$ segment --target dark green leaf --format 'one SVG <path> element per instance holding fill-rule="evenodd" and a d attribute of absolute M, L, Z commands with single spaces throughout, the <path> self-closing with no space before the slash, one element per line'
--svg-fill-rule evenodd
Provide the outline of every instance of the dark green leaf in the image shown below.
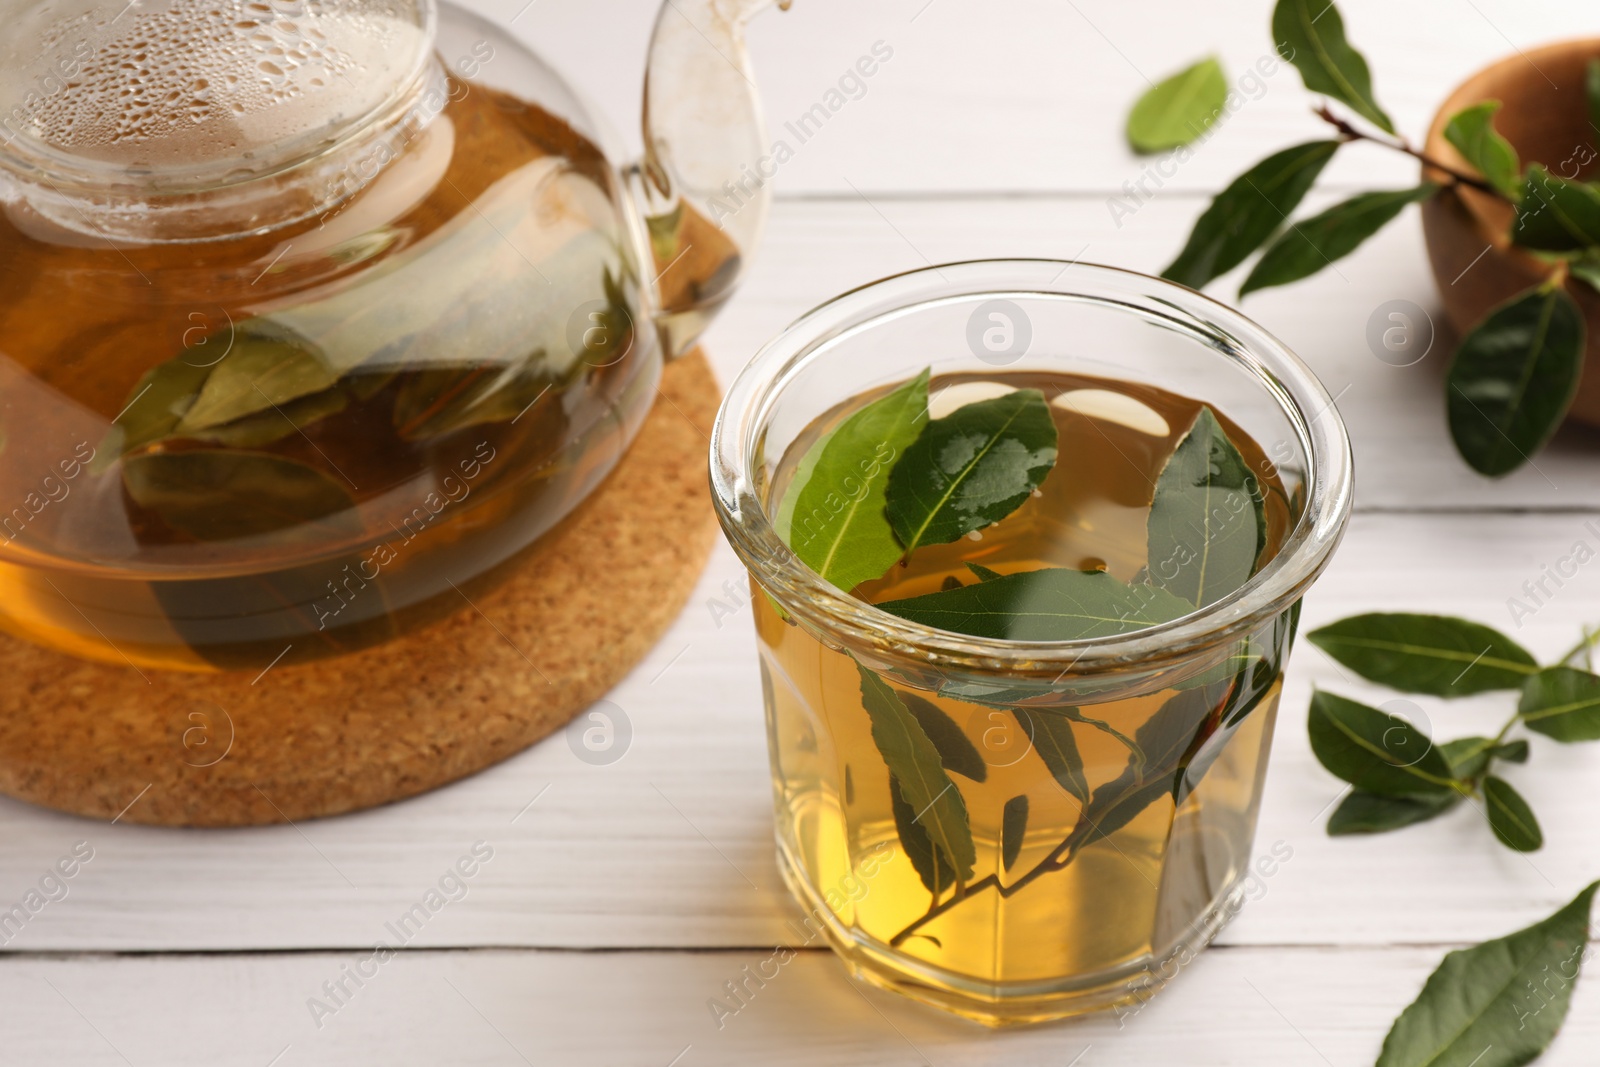
<path fill-rule="evenodd" d="M 246 451 L 192 450 L 138 454 L 124 460 L 123 480 L 126 493 L 136 504 L 160 517 L 171 528 L 202 541 L 221 541 L 294 531 L 327 537 L 329 523 L 360 529 L 353 515 L 354 501 L 343 485 L 318 469 L 275 454 Z"/>
<path fill-rule="evenodd" d="M 1004 806 L 1002 816 L 1002 861 L 1004 870 L 1009 871 L 1014 864 L 1021 850 L 1026 832 L 1030 805 L 1028 795 L 1022 794 L 1010 798 Z"/>
<path fill-rule="evenodd" d="M 1562 288 L 1532 289 L 1493 309 L 1463 340 L 1447 377 L 1447 407 L 1452 438 L 1465 461 L 1482 475 L 1499 476 L 1518 468 L 1543 447 L 1563 419 L 1577 390 L 1585 348 L 1585 323 L 1581 312 Z"/>
<path fill-rule="evenodd" d="M 939 752 L 895 690 L 875 674 L 858 664 L 863 704 L 871 722 L 872 737 L 892 776 L 898 781 L 898 793 L 910 807 L 915 821 L 955 869 L 957 878 L 963 882 L 970 880 L 976 857 L 968 814 L 962 795 L 944 771 Z"/>
<path fill-rule="evenodd" d="M 1387 832 L 1430 820 L 1451 809 L 1461 798 L 1455 793 L 1426 794 L 1407 796 L 1393 796 L 1357 791 L 1349 794 L 1329 818 L 1327 829 L 1329 836 L 1341 836 Z"/>
<path fill-rule="evenodd" d="M 1307 634 L 1310 641 L 1337 661 L 1367 679 L 1396 690 L 1445 697 L 1458 697 L 1491 690 L 1520 688 L 1528 677 L 1539 672 L 1534 657 L 1510 638 L 1488 627 L 1456 617 L 1405 613 L 1374 613 L 1348 617 Z"/>
<path fill-rule="evenodd" d="M 106 470 L 122 455 L 168 436 L 193 403 L 211 370 L 209 366 L 196 366 L 179 357 L 157 365 L 140 378 L 129 395 L 123 410 L 112 424 L 97 451 L 91 469 L 97 471 Z"/>
<path fill-rule="evenodd" d="M 804 455 L 778 513 L 777 532 L 812 570 L 841 590 L 849 591 L 862 582 L 881 577 L 903 554 L 883 510 L 890 470 L 925 427 L 929 371 L 924 372 L 848 417 Z"/>
<path fill-rule="evenodd" d="M 1262 656 L 1241 668 L 1230 684 L 1219 689 L 1224 695 L 1217 719 L 1217 726 L 1192 755 L 1184 768 L 1182 777 L 1175 787 L 1174 800 L 1180 804 L 1198 787 L 1205 774 L 1222 754 L 1242 723 L 1270 697 L 1277 693 L 1276 684 L 1280 676 L 1280 660 L 1275 657 Z"/>
<path fill-rule="evenodd" d="M 1600 146 L 1600 59 L 1590 59 L 1585 68 L 1585 78 L 1588 122 L 1591 128 L 1590 138 L 1592 143 Z"/>
<path fill-rule="evenodd" d="M 1600 245 L 1600 190 L 1588 183 L 1568 180 L 1551 174 L 1540 164 L 1530 164 L 1524 180 L 1522 195 L 1511 230 L 1512 242 L 1518 246 L 1542 252 L 1561 253 L 1582 251 Z"/>
<path fill-rule="evenodd" d="M 957 723 L 937 705 L 913 693 L 900 693 L 900 697 L 937 750 L 945 770 L 961 774 L 976 782 L 985 782 L 987 775 L 987 766 L 974 745 Z"/>
<path fill-rule="evenodd" d="M 1048 404 L 1038 389 L 1020 389 L 1004 395 L 962 406 L 943 418 L 930 421 L 889 473 L 886 497 L 887 516 L 907 555 L 923 544 L 944 544 L 1002 519 L 1024 504 L 1055 464 L 1057 435 Z"/>
<path fill-rule="evenodd" d="M 883 611 L 926 626 L 975 636 L 1020 641 L 1070 641 L 1129 633 L 1178 618 L 1193 611 L 1190 605 L 1176 596 L 1147 585 L 1128 586 L 1105 572 L 1051 568 L 1008 575 L 968 586 L 875 605 Z"/>
<path fill-rule="evenodd" d="M 966 565 L 970 571 L 982 581 L 989 581 L 1003 576 L 1000 573 L 976 563 L 968 562 Z"/>
<path fill-rule="evenodd" d="M 1285 149 L 1255 165 L 1227 186 L 1201 215 L 1180 255 L 1162 272 L 1162 277 L 1198 289 L 1239 264 L 1281 227 L 1342 143 L 1338 141 L 1316 141 Z"/>
<path fill-rule="evenodd" d="M 1488 100 L 1460 111 L 1449 119 L 1443 135 L 1491 185 L 1512 200 L 1520 199 L 1523 189 L 1519 159 L 1515 148 L 1495 130 L 1492 119 L 1501 106 L 1499 100 Z"/>
<path fill-rule="evenodd" d="M 1496 747 L 1493 752 L 1493 757 L 1510 763 L 1521 764 L 1527 761 L 1530 752 L 1529 743 L 1525 740 L 1519 739 Z"/>
<path fill-rule="evenodd" d="M 1587 947 L 1589 919 L 1596 882 L 1550 918 L 1503 938 L 1447 954 L 1415 1000 L 1397 1019 L 1385 1040 L 1376 1067 L 1520 1067 L 1538 1057 L 1550 1045 L 1565 1019 Z"/>
<path fill-rule="evenodd" d="M 1491 775 L 1484 780 L 1482 787 L 1487 809 L 1487 818 L 1496 837 L 1506 846 L 1520 852 L 1536 851 L 1543 843 L 1542 832 L 1531 809 L 1523 798 L 1504 780 Z"/>
<path fill-rule="evenodd" d="M 183 434 L 189 438 L 230 448 L 248 449 L 259 448 L 296 433 L 324 418 L 341 412 L 347 408 L 350 399 L 340 387 L 327 389 L 216 427 Z"/>
<path fill-rule="evenodd" d="M 1600 255 L 1590 251 L 1581 256 L 1568 261 L 1569 274 L 1583 283 L 1596 292 L 1600 292 Z"/>
<path fill-rule="evenodd" d="M 332 388 L 339 376 L 318 347 L 281 326 L 257 318 L 236 327 L 232 344 L 223 358 L 213 366 L 192 405 L 188 407 L 172 432 L 181 436 L 191 436 Z"/>
<path fill-rule="evenodd" d="M 392 417 L 396 433 L 407 441 L 424 441 L 443 436 L 471 426 L 512 422 L 527 413 L 535 421 L 546 414 L 545 406 L 558 408 L 560 393 L 538 367 L 543 361 L 543 351 L 534 351 L 511 363 L 468 363 L 415 370 L 404 374 L 396 394 Z"/>
<path fill-rule="evenodd" d="M 1563 742 L 1600 740 L 1600 676 L 1571 667 L 1551 667 L 1525 680 L 1517 714 L 1529 729 Z"/>
<path fill-rule="evenodd" d="M 1218 692 L 1216 686 L 1180 691 L 1164 703 L 1135 733 L 1134 741 L 1139 754 L 1118 777 L 1094 790 L 1082 814 L 1091 828 L 1088 843 L 1116 833 L 1158 800 L 1172 797 L 1179 789 L 1188 757 L 1202 745 L 1208 726 L 1216 724 Z"/>
<path fill-rule="evenodd" d="M 1308 90 L 1328 96 L 1345 104 L 1389 134 L 1395 132 L 1391 120 L 1378 106 L 1373 95 L 1370 74 L 1366 61 L 1347 41 L 1340 13 L 1330 0 L 1279 0 L 1272 16 L 1272 31 L 1280 53 L 1297 67 Z"/>
<path fill-rule="evenodd" d="M 1310 705 L 1309 732 L 1312 750 L 1323 766 L 1336 776 L 1364 791 L 1389 795 L 1437 794 L 1454 792 L 1451 769 L 1433 742 L 1408 722 L 1371 707 L 1325 692 L 1315 692 Z"/>
<path fill-rule="evenodd" d="M 1236 591 L 1250 578 L 1265 542 L 1265 513 L 1259 483 L 1209 407 L 1203 407 L 1167 462 L 1158 479 L 1147 521 L 1149 583 L 1202 608 Z"/>
<path fill-rule="evenodd" d="M 924 886 L 937 898 L 956 884 L 957 878 L 955 870 L 942 850 L 934 846 L 926 829 L 916 818 L 916 812 L 903 798 L 903 792 L 897 779 L 891 774 L 889 781 L 891 808 L 900 842 Z"/>
<path fill-rule="evenodd" d="M 1083 762 L 1074 738 L 1071 718 L 1050 711 L 1013 708 L 1013 713 L 1025 734 L 1031 738 L 1033 746 L 1058 784 L 1082 804 L 1089 799 L 1089 788 L 1084 772 Z"/>
<path fill-rule="evenodd" d="M 1394 218 L 1407 206 L 1431 197 L 1440 187 L 1433 183 L 1425 183 L 1415 188 L 1364 193 L 1344 201 L 1315 216 L 1295 223 L 1269 246 L 1247 276 L 1239 291 L 1241 297 L 1252 291 L 1296 281 L 1309 276 L 1350 253 Z"/>
<path fill-rule="evenodd" d="M 1496 745 L 1494 739 L 1478 736 L 1472 736 L 1441 743 L 1438 747 L 1456 779 L 1464 781 L 1479 778 L 1487 768 L 1496 751 Z"/>
<path fill-rule="evenodd" d="M 1216 121 L 1222 112 L 1228 89 L 1222 68 L 1214 57 L 1209 57 L 1153 85 L 1143 94 L 1132 109 L 1127 120 L 1126 135 L 1133 148 L 1142 153 L 1159 152 L 1191 143 Z"/>

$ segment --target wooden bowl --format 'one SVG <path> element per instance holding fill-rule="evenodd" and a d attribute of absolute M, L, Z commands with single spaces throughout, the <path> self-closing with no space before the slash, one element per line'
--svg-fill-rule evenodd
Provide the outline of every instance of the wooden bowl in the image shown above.
<path fill-rule="evenodd" d="M 1539 161 L 1557 176 L 1591 178 L 1600 167 L 1587 115 L 1585 65 L 1600 54 L 1600 37 L 1557 43 L 1508 57 L 1478 72 L 1458 87 L 1439 108 L 1428 134 L 1424 152 L 1438 162 L 1470 172 L 1472 168 L 1444 138 L 1443 131 L 1450 117 L 1462 109 L 1492 98 L 1503 103 L 1494 120 L 1496 129 L 1515 147 L 1523 164 Z M 1423 227 L 1431 266 L 1449 323 L 1462 335 L 1481 320 L 1491 308 L 1545 279 L 1549 268 L 1509 243 L 1510 206 L 1482 192 L 1459 185 L 1422 204 Z M 1600 427 L 1600 295 L 1587 285 L 1570 279 L 1566 286 L 1584 315 L 1588 326 L 1585 373 L 1569 417 Z M 1448 182 L 1448 176 L 1424 165 L 1424 178 Z"/>

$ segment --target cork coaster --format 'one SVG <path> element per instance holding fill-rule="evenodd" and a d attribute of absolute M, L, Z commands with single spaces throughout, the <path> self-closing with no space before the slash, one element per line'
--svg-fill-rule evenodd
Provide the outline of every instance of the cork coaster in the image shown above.
<path fill-rule="evenodd" d="M 497 763 L 557 730 L 610 689 L 640 660 L 679 613 L 708 557 L 716 529 L 708 498 L 704 451 L 719 392 L 704 357 L 697 352 L 666 368 L 659 399 L 629 453 L 587 502 L 531 552 L 507 581 L 442 622 L 373 649 L 299 666 L 277 666 L 265 674 L 146 672 L 85 661 L 0 636 L 0 793 L 85 816 L 159 825 L 240 826 L 346 813 L 418 794 Z"/>

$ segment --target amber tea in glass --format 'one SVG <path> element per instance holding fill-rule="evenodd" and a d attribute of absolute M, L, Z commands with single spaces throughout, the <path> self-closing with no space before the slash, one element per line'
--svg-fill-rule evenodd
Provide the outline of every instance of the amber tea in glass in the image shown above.
<path fill-rule="evenodd" d="M 1236 908 L 1249 862 L 1279 693 L 1302 593 L 1329 557 L 1348 506 L 1348 452 L 1313 377 L 1259 328 L 1187 290 L 1109 268 L 1012 262 L 954 265 L 886 280 L 825 305 L 764 350 L 729 394 L 713 447 L 713 477 L 725 530 L 751 570 L 782 872 L 804 909 L 822 919 L 831 942 L 855 975 L 990 1024 L 1038 1021 L 1140 999 L 1172 974 L 1171 959 L 1205 945 Z M 863 573 L 840 562 L 876 536 L 859 509 L 881 509 L 896 538 Z M 837 463 L 852 438 L 861 444 L 861 463 Z M 924 403 L 901 427 L 885 412 Z M 1010 330 L 986 333 L 998 314 Z"/>

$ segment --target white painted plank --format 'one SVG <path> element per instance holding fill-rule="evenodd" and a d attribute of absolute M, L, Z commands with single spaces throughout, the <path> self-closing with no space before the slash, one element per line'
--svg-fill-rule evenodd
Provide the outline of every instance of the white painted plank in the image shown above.
<path fill-rule="evenodd" d="M 330 955 L 24 960 L 0 962 L 0 993 L 14 1022 L 7 1027 L 7 1059 L 21 1063 L 251 1067 L 362 1063 L 679 1067 L 818 1064 L 945 1067 L 1188 1064 L 1288 1067 L 1372 1063 L 1393 1017 L 1411 1000 L 1443 952 L 1430 949 L 1214 949 L 1202 954 L 1168 988 L 1138 1010 L 1032 1029 L 992 1032 L 852 982 L 826 952 L 800 952 L 718 1026 L 707 1003 L 719 995 L 732 1008 L 723 984 L 766 962 L 772 952 L 579 954 L 515 951 L 404 954 L 381 966 L 331 1014 L 319 1013 L 320 1029 L 306 1003 L 359 958 Z M 1587 1065 L 1600 1035 L 1600 984 L 1579 983 L 1566 1026 L 1540 1067 Z"/>
<path fill-rule="evenodd" d="M 439 914 L 417 940 L 425 946 L 704 947 L 765 945 L 786 937 L 784 920 L 794 914 L 774 870 L 765 746 L 752 636 L 742 609 L 717 628 L 708 602 L 741 572 L 725 547 L 715 556 L 690 607 L 654 653 L 611 697 L 631 719 L 634 740 L 623 758 L 608 767 L 582 764 L 559 736 L 469 781 L 387 809 L 290 828 L 194 832 L 92 823 L 0 801 L 0 906 L 16 902 L 75 841 L 89 840 L 96 856 L 69 884 L 68 898 L 46 906 L 7 947 L 20 950 L 313 948 L 370 945 L 480 838 L 495 854 L 468 882 L 465 900 Z M 1532 764 L 1507 773 L 1538 813 L 1548 837 L 1543 851 L 1524 858 L 1499 847 L 1468 810 L 1385 838 L 1332 840 L 1323 835 L 1321 814 L 1341 789 L 1307 750 L 1303 716 L 1313 682 L 1358 697 L 1382 697 L 1350 681 L 1305 642 L 1293 659 L 1261 820 L 1258 848 L 1282 841 L 1294 854 L 1223 938 L 1232 945 L 1442 943 L 1485 937 L 1533 919 L 1600 874 L 1600 838 L 1589 788 L 1600 769 L 1600 746 L 1563 746 L 1535 737 Z M 1587 566 L 1519 629 L 1506 612 L 1506 600 L 1580 539 L 1600 549 L 1600 537 L 1574 516 L 1431 517 L 1359 516 L 1330 573 L 1306 602 L 1307 628 L 1362 610 L 1409 609 L 1460 613 L 1502 627 L 1546 658 L 1559 654 L 1600 611 L 1600 562 Z M 1444 738 L 1495 728 L 1511 709 L 1505 695 L 1454 703 L 1422 702 Z"/>
<path fill-rule="evenodd" d="M 765 14 L 751 26 L 751 50 L 772 138 L 785 138 L 796 153 L 776 178 L 780 195 L 851 191 L 1114 190 L 1139 177 L 1147 164 L 1128 150 L 1121 134 L 1127 110 L 1145 86 L 1213 51 L 1222 57 L 1232 83 L 1271 50 L 1270 4 L 1260 0 L 1143 4 L 1114 0 L 995 0 L 981 4 L 951 0 L 797 0 L 791 12 Z M 1441 4 L 1341 0 L 1347 30 L 1372 65 L 1377 95 L 1403 132 L 1420 141 L 1437 104 L 1476 68 L 1519 49 L 1596 31 L 1591 10 L 1582 1 L 1454 0 Z M 511 28 L 579 86 L 635 148 L 645 49 L 656 0 L 607 0 L 603 22 L 586 0 L 471 0 L 471 8 Z M 1214 190 L 1269 151 L 1326 134 L 1296 73 L 1283 66 L 1256 89 L 1247 83 L 1241 108 L 1169 181 L 1169 188 Z M 880 39 L 895 51 L 892 59 L 804 145 L 783 127 L 820 102 L 850 66 Z M 1406 182 L 1416 173 L 1401 157 L 1369 147 L 1333 164 L 1326 179 L 1343 186 Z"/>

